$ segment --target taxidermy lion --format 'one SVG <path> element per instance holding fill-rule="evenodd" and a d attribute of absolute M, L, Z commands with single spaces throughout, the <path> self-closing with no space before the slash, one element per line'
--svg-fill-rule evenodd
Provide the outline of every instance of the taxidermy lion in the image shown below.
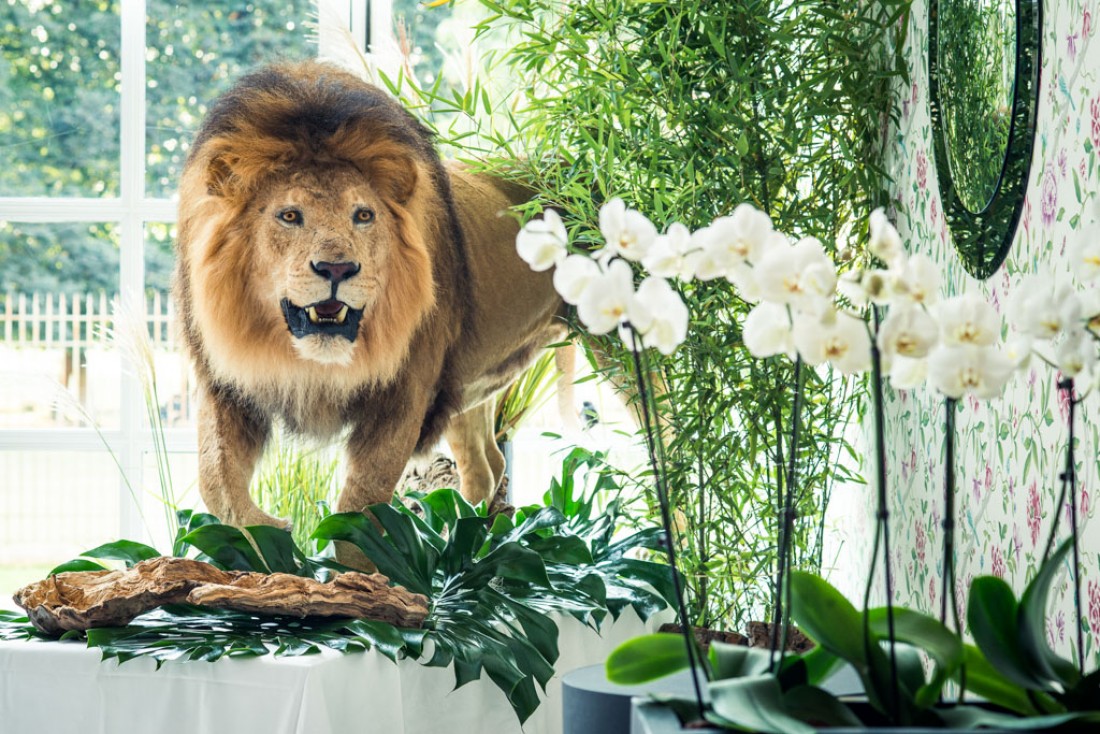
<path fill-rule="evenodd" d="M 336 509 L 361 512 L 370 504 L 389 501 L 409 458 L 446 438 L 456 459 L 462 494 L 473 503 L 490 498 L 501 479 L 505 462 L 493 439 L 493 396 L 512 381 L 546 345 L 565 336 L 564 308 L 547 273 L 534 273 L 515 253 L 516 222 L 505 210 L 529 196 L 519 187 L 441 164 L 429 131 L 384 92 L 335 67 L 313 62 L 268 67 L 244 77 L 213 106 L 201 127 L 182 174 L 174 294 L 198 384 L 199 488 L 207 508 L 227 524 L 287 524 L 259 510 L 247 491 L 255 466 L 277 418 L 293 432 L 322 438 L 345 437 L 349 472 Z"/>

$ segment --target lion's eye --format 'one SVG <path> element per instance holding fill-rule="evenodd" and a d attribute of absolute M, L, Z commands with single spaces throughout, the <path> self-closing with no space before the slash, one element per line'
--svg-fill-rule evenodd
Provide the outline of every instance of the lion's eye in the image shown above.
<path fill-rule="evenodd" d="M 356 224 L 366 224 L 372 222 L 375 217 L 374 211 L 368 208 L 361 207 L 356 209 L 353 215 L 353 219 Z"/>
<path fill-rule="evenodd" d="M 282 223 L 293 225 L 298 225 L 302 224 L 303 218 L 302 214 L 299 210 L 292 208 L 280 210 L 276 215 L 277 217 Z"/>

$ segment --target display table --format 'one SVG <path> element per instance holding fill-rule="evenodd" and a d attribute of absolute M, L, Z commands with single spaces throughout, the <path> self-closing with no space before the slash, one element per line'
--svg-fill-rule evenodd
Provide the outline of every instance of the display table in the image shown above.
<path fill-rule="evenodd" d="M 75 642 L 0 642 L 0 732 L 41 732 L 45 734 L 343 734 L 434 734 L 439 731 L 460 734 L 520 734 L 521 728 L 503 693 L 484 677 L 455 691 L 451 668 L 429 668 L 409 659 L 395 664 L 376 652 L 344 654 L 326 649 L 320 654 L 301 657 L 224 658 L 216 662 L 171 662 L 157 670 L 151 659 L 100 662 L 100 652 Z M 523 734 L 558 734 L 562 731 L 561 676 L 570 670 L 602 661 L 620 643 L 647 630 L 645 625 L 628 609 L 616 623 L 606 622 L 601 636 L 570 617 L 559 620 L 561 654 L 543 703 L 522 728 Z"/>

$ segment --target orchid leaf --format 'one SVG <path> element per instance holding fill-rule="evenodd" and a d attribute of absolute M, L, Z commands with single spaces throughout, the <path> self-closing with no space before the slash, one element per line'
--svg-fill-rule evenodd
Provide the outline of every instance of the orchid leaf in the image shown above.
<path fill-rule="evenodd" d="M 1026 688 L 1043 689 L 1047 682 L 1036 674 L 1030 656 L 1021 646 L 1017 628 L 1018 604 L 1010 586 L 999 577 L 983 576 L 973 580 L 970 590 L 967 613 L 967 619 L 971 633 L 978 647 L 994 669 L 1014 684 Z"/>
<path fill-rule="evenodd" d="M 1080 676 L 1075 666 L 1069 661 L 1061 657 L 1051 649 L 1046 637 L 1046 615 L 1050 588 L 1066 556 L 1072 547 L 1072 539 L 1066 539 L 1043 564 L 1025 589 L 1019 603 L 1017 622 L 1020 649 L 1034 668 L 1047 679 L 1068 690 L 1077 684 Z"/>
<path fill-rule="evenodd" d="M 622 685 L 635 685 L 658 679 L 688 667 L 690 663 L 684 638 L 680 635 L 669 633 L 655 633 L 634 638 L 617 647 L 608 657 L 605 665 L 608 680 Z"/>
<path fill-rule="evenodd" d="M 709 687 L 712 707 L 717 715 L 747 730 L 764 734 L 814 734 L 814 728 L 790 714 L 791 709 L 783 694 L 777 679 L 771 675 L 759 675 L 712 682 Z"/>

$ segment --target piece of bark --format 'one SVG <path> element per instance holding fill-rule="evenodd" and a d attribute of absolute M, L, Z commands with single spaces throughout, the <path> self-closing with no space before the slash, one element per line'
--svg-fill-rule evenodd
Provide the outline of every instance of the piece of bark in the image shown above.
<path fill-rule="evenodd" d="M 70 572 L 57 574 L 18 590 L 13 598 L 18 605 L 25 609 L 31 622 L 40 630 L 52 636 L 71 630 L 84 630 L 96 627 L 124 626 L 140 614 L 161 605 L 184 602 L 192 589 L 203 583 L 231 583 L 241 572 L 224 572 L 208 564 L 190 559 L 159 557 L 140 562 L 130 569 L 115 571 Z"/>
<path fill-rule="evenodd" d="M 412 593 L 401 587 L 390 587 L 384 575 L 349 572 L 338 575 L 331 583 L 322 583 L 313 579 L 284 574 L 247 574 L 227 584 L 205 584 L 192 590 L 187 598 L 187 602 L 198 605 L 254 613 L 306 617 L 312 616 L 366 618 L 382 621 L 402 627 L 420 627 L 428 613 L 428 598 Z"/>
<path fill-rule="evenodd" d="M 275 615 L 371 618 L 407 627 L 419 627 L 428 613 L 427 598 L 389 585 L 385 576 L 354 573 L 340 574 L 329 584 L 287 574 L 267 574 L 220 570 L 207 563 L 183 558 L 160 557 L 140 562 L 128 570 L 60 573 L 16 591 L 14 599 L 37 629 L 54 636 L 70 630 L 124 626 L 140 614 L 162 605 L 188 602 L 206 606 Z"/>

